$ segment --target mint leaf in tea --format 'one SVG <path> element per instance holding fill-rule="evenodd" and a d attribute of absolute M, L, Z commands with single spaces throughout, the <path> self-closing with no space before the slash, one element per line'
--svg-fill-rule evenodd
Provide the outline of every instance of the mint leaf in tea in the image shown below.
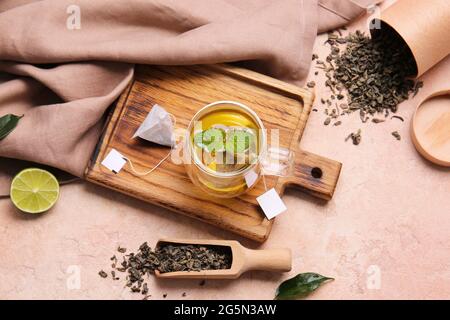
<path fill-rule="evenodd" d="M 258 155 L 258 127 L 254 120 L 246 114 L 237 110 L 231 109 L 223 109 L 210 112 L 199 119 L 199 125 L 191 135 L 193 142 L 194 153 L 197 159 L 205 168 L 214 172 L 233 172 L 243 170 L 257 161 Z"/>

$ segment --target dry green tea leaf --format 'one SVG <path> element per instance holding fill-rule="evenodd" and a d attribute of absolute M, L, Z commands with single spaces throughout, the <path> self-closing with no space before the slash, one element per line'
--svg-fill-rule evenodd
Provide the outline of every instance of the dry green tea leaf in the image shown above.
<path fill-rule="evenodd" d="M 315 83 L 314 81 L 311 81 L 307 83 L 307 87 L 310 88 L 314 88 L 316 84 Z"/>
<path fill-rule="evenodd" d="M 403 117 L 394 115 L 394 116 L 391 117 L 391 119 L 395 119 L 394 118 L 398 119 L 403 122 L 404 122 L 404 118 Z"/>
<path fill-rule="evenodd" d="M 351 133 L 346 137 L 345 141 L 347 141 L 351 138 L 354 145 L 359 145 L 361 141 L 361 130 L 360 128 L 357 132 Z"/>
<path fill-rule="evenodd" d="M 397 132 L 399 131 L 395 131 L 391 133 L 396 139 L 400 141 L 401 139 L 401 137 L 399 133 Z"/>
<path fill-rule="evenodd" d="M 98 273 L 102 278 L 106 278 L 108 276 L 106 272 L 102 270 Z"/>

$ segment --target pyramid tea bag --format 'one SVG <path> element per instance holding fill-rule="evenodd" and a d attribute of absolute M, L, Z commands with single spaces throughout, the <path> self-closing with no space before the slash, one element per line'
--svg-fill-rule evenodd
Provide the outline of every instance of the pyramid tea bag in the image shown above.
<path fill-rule="evenodd" d="M 133 137 L 134 138 L 139 136 L 141 138 L 161 145 L 170 146 L 170 147 L 174 145 L 174 141 L 173 134 L 174 125 L 172 115 L 167 112 L 164 108 L 156 104 L 155 104 L 141 125 L 135 133 Z"/>

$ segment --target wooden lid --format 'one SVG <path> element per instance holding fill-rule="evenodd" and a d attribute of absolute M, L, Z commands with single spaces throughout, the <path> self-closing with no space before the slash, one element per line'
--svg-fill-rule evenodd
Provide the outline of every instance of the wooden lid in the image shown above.
<path fill-rule="evenodd" d="M 412 141 L 420 154 L 433 163 L 443 166 L 450 167 L 450 90 L 445 90 L 433 94 L 424 99 L 419 105 L 416 110 L 413 118 L 411 130 Z"/>

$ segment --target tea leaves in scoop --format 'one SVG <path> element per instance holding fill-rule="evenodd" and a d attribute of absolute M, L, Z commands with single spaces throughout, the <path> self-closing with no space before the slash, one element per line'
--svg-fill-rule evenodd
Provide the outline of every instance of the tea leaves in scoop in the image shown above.
<path fill-rule="evenodd" d="M 232 253 L 230 247 L 224 246 L 193 245 L 175 244 L 164 243 L 153 251 L 145 241 L 136 252 L 131 252 L 123 256 L 120 263 L 115 255 L 110 259 L 118 262 L 112 265 L 111 275 L 113 280 L 126 279 L 126 286 L 134 293 L 140 292 L 144 295 L 148 294 L 148 286 L 147 282 L 150 275 L 154 275 L 155 269 L 162 273 L 181 271 L 187 271 L 198 272 L 204 270 L 209 270 L 230 269 L 232 264 Z M 103 278 L 107 278 L 108 274 L 104 270 L 100 270 L 98 275 Z M 121 273 L 122 277 L 115 277 Z"/>

